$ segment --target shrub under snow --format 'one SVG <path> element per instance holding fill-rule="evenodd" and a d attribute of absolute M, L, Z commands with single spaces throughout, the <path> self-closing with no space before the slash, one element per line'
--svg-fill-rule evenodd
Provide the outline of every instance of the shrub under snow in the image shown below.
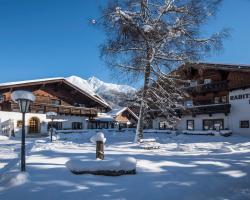
<path fill-rule="evenodd" d="M 124 157 L 117 160 L 98 160 L 90 161 L 74 160 L 70 160 L 66 162 L 66 166 L 72 173 L 79 174 L 85 174 L 90 173 L 88 174 L 107 175 L 115 175 L 130 174 L 134 174 L 136 170 L 136 159 L 132 157 Z"/>

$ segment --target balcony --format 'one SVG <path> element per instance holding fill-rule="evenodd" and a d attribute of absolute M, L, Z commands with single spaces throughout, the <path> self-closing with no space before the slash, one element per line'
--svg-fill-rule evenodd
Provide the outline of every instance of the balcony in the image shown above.
<path fill-rule="evenodd" d="M 189 93 L 192 94 L 197 93 L 195 94 L 199 93 L 216 92 L 220 91 L 227 90 L 228 86 L 228 84 L 227 80 L 223 81 L 214 82 L 206 84 L 201 84 L 194 86 L 183 87 L 184 90 Z"/>
<path fill-rule="evenodd" d="M 227 103 L 223 103 L 225 104 L 215 104 L 203 105 L 188 107 L 184 110 L 181 111 L 181 114 L 184 115 L 189 115 L 206 114 L 210 114 L 221 113 L 228 114 L 230 112 L 231 104 Z"/>
<path fill-rule="evenodd" d="M 42 113 L 51 112 L 55 112 L 61 115 L 69 115 L 86 116 L 93 117 L 97 116 L 97 110 L 93 108 L 78 107 L 70 106 L 66 106 L 58 105 L 60 106 L 43 103 L 35 103 L 31 105 L 30 110 L 31 113 Z M 10 102 L 10 110 L 13 111 L 19 111 L 19 108 L 17 104 L 13 103 Z"/>

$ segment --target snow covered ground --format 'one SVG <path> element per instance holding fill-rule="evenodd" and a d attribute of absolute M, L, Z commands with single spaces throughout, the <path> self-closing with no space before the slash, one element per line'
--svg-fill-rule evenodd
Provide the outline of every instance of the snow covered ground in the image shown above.
<path fill-rule="evenodd" d="M 21 174 L 16 173 L 18 170 L 17 161 L 20 144 L 19 140 L 8 140 L 4 137 L 0 137 L 0 200 L 24 199 L 28 200 L 41 199 L 70 199 L 74 200 L 83 199 L 151 199 L 155 200 L 178 199 L 213 199 L 217 200 L 228 199 L 250 199 L 250 138 L 237 136 L 226 137 L 216 136 L 199 136 L 167 134 L 161 133 L 146 133 L 145 138 L 156 138 L 156 142 L 160 144 L 160 149 L 147 150 L 137 146 L 133 142 L 134 132 L 125 132 L 105 131 L 105 136 L 107 139 L 105 146 L 105 159 L 118 159 L 122 156 L 131 156 L 137 158 L 137 174 L 117 177 L 112 177 L 88 175 L 74 175 L 66 168 L 65 163 L 71 159 L 76 159 L 88 161 L 95 159 L 95 146 L 89 141 L 95 132 L 90 132 L 69 134 L 60 134 L 58 140 L 52 143 L 49 142 L 49 138 L 27 138 L 27 173 Z"/>

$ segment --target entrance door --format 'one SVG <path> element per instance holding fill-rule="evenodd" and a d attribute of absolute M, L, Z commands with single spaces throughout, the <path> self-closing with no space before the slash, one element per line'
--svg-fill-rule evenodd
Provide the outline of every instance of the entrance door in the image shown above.
<path fill-rule="evenodd" d="M 36 117 L 32 117 L 29 122 L 29 133 L 31 134 L 36 133 L 40 133 L 40 122 L 38 118 Z"/>

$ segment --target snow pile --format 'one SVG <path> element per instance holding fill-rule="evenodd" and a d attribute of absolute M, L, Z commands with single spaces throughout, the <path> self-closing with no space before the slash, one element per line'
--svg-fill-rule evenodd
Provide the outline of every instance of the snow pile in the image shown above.
<path fill-rule="evenodd" d="M 136 168 L 136 159 L 132 157 L 124 157 L 117 160 L 96 160 L 92 161 L 74 160 L 68 160 L 70 161 L 66 162 L 66 166 L 70 171 L 75 172 L 90 171 L 88 172 L 101 171 L 128 171 L 135 170 Z"/>
<path fill-rule="evenodd" d="M 24 172 L 13 172 L 15 173 L 10 173 L 0 174 L 0 192 L 4 190 L 6 190 L 14 187 L 19 186 L 28 182 L 29 181 L 28 177 L 29 177 L 28 173 Z"/>
<path fill-rule="evenodd" d="M 103 133 L 102 132 L 98 132 L 98 133 L 90 138 L 90 141 L 95 144 L 98 140 L 99 141 L 105 143 L 106 142 L 106 138 L 105 138 Z"/>
<path fill-rule="evenodd" d="M 0 141 L 10 140 L 9 139 L 9 137 L 1 135 L 0 136 Z"/>
<path fill-rule="evenodd" d="M 177 132 L 178 131 L 172 130 L 167 130 L 169 129 L 164 130 L 152 129 L 146 129 L 145 128 L 144 133 L 161 133 L 172 134 L 176 134 Z"/>
<path fill-rule="evenodd" d="M 218 135 L 228 136 L 232 134 L 232 131 L 230 130 L 222 130 L 218 131 L 214 130 L 196 131 L 186 130 L 181 132 L 184 134 L 197 135 L 213 135 L 220 136 Z"/>

